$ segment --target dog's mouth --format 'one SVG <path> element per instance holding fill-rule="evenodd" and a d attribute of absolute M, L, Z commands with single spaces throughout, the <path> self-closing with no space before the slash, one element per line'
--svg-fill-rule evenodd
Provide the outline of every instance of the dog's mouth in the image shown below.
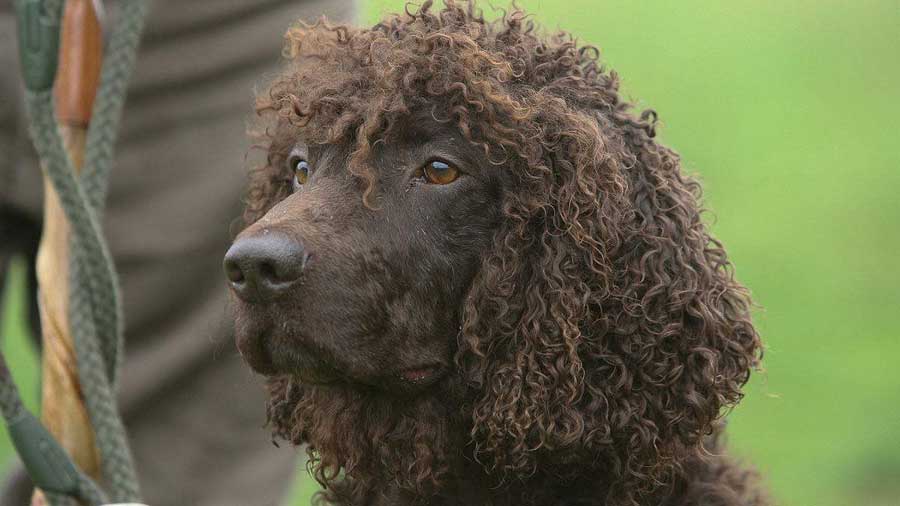
<path fill-rule="evenodd" d="M 401 370 L 398 376 L 401 380 L 414 385 L 424 385 L 431 384 L 440 378 L 443 374 L 444 368 L 438 364 L 424 365 Z"/>
<path fill-rule="evenodd" d="M 333 385 L 341 383 L 359 388 L 389 389 L 411 394 L 418 393 L 438 383 L 447 376 L 448 368 L 444 363 L 433 362 L 411 365 L 399 364 L 395 367 L 384 368 L 374 373 L 355 373 L 329 361 L 325 351 L 311 349 L 298 338 L 284 339 L 274 333 L 271 328 L 262 330 L 237 336 L 237 345 L 243 359 L 257 373 L 267 376 L 287 375 L 294 376 L 303 383 L 313 385 Z"/>
<path fill-rule="evenodd" d="M 271 376 L 287 374 L 297 377 L 305 383 L 316 384 L 326 384 L 338 381 L 341 377 L 336 367 L 321 358 L 322 354 L 309 349 L 298 339 L 283 339 L 275 334 L 271 328 L 260 329 L 237 336 L 237 346 L 245 362 L 257 373 L 267 376 Z"/>
<path fill-rule="evenodd" d="M 244 361 L 255 371 L 261 374 L 269 376 L 277 374 L 278 372 L 274 364 L 270 350 L 265 344 L 267 340 L 265 336 L 268 332 L 263 332 L 262 335 L 255 336 L 251 335 L 236 335 L 236 341 L 237 347 Z"/>
<path fill-rule="evenodd" d="M 404 393 L 410 395 L 417 395 L 430 390 L 436 385 L 442 382 L 448 375 L 448 368 L 442 364 L 433 363 L 402 369 L 396 374 L 384 379 L 385 386 L 394 392 Z"/>

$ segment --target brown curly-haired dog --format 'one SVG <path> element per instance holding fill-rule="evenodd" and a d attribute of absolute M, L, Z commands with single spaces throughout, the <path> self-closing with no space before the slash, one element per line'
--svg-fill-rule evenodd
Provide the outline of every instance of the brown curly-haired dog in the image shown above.
<path fill-rule="evenodd" d="M 240 351 L 253 368 L 270 377 L 269 419 L 277 436 L 308 447 L 311 467 L 329 502 L 350 505 L 768 505 L 754 474 L 722 455 L 719 416 L 741 399 L 741 389 L 761 355 L 761 345 L 750 319 L 748 294 L 733 278 L 726 254 L 701 221 L 700 185 L 680 171 L 678 155 L 654 140 L 655 112 L 636 115 L 619 95 L 617 76 L 598 65 L 597 52 L 563 33 L 545 38 L 519 9 L 488 23 L 472 5 L 451 2 L 438 11 L 427 1 L 415 11 L 391 17 L 368 30 L 320 24 L 295 26 L 287 33 L 289 66 L 261 97 L 259 109 L 267 119 L 268 164 L 253 172 L 245 228 L 227 254 L 225 265 L 235 293 L 236 333 Z"/>

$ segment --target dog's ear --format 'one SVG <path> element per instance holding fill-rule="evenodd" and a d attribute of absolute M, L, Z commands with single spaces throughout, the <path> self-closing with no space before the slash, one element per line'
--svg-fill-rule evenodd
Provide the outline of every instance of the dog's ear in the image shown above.
<path fill-rule="evenodd" d="M 611 491 L 632 494 L 652 489 L 689 455 L 694 455 L 724 409 L 741 399 L 741 389 L 760 356 L 760 343 L 749 317 L 750 302 L 745 290 L 734 280 L 724 251 L 701 220 L 699 184 L 681 173 L 678 156 L 653 140 L 653 122 L 637 119 L 619 109 L 608 116 L 570 111 L 542 121 L 549 126 L 536 158 L 509 170 L 517 172 L 517 188 L 505 195 L 503 223 L 466 300 L 457 363 L 475 388 L 472 435 L 479 461 L 499 476 L 525 476 L 538 470 L 573 475 L 595 467 L 612 477 Z"/>

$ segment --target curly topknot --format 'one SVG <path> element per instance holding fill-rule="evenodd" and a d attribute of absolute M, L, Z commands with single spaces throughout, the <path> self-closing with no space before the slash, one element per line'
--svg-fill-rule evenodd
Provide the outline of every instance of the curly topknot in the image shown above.
<path fill-rule="evenodd" d="M 413 111 L 428 110 L 437 121 L 453 123 L 497 168 L 513 175 L 514 186 L 503 195 L 503 219 L 466 299 L 460 302 L 463 314 L 456 364 L 468 388 L 459 427 L 471 444 L 464 449 L 505 486 L 519 486 L 544 475 L 567 481 L 593 475 L 605 488 L 607 505 L 635 504 L 685 478 L 686 469 L 702 459 L 704 438 L 714 433 L 718 417 L 742 398 L 741 389 L 761 357 L 761 344 L 751 322 L 749 294 L 734 280 L 726 253 L 701 220 L 700 185 L 681 171 L 678 155 L 655 140 L 655 112 L 636 113 L 620 96 L 618 76 L 598 64 L 598 51 L 563 32 L 544 37 L 525 13 L 515 8 L 491 23 L 472 4 L 449 1 L 438 11 L 429 0 L 368 29 L 302 23 L 288 30 L 286 52 L 291 64 L 259 100 L 259 112 L 275 119 L 269 131 L 269 164 L 254 172 L 245 219 L 252 223 L 291 191 L 282 163 L 287 147 L 298 135 L 311 143 L 354 142 L 351 168 L 368 198 L 377 182 L 366 166 L 374 143 L 391 136 Z M 342 431 L 373 434 L 356 420 L 322 422 L 328 397 L 280 378 L 273 381 L 273 422 L 281 435 L 312 445 L 321 481 L 333 486 L 340 469 L 363 460 L 362 449 L 345 448 L 358 439 L 341 437 Z M 406 483 L 438 482 L 447 472 L 446 451 L 434 450 L 427 465 L 394 466 L 391 472 L 415 474 Z M 453 438 L 442 433 L 422 445 L 447 445 Z M 362 408 L 366 401 L 347 394 L 337 401 Z M 375 423 L 405 428 L 384 411 Z M 360 490 L 371 476 L 356 472 L 353 485 Z M 328 454 L 340 444 L 340 455 Z"/>

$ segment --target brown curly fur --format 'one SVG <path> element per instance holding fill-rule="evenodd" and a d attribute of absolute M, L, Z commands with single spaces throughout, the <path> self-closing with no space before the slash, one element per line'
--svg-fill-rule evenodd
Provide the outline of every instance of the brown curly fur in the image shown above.
<path fill-rule="evenodd" d="M 411 110 L 429 109 L 436 120 L 450 122 L 493 163 L 509 173 L 512 184 L 503 191 L 502 218 L 461 307 L 461 329 L 455 354 L 456 374 L 439 395 L 411 400 L 382 393 L 308 385 L 286 375 L 271 378 L 269 417 L 277 435 L 297 444 L 309 443 L 312 470 L 326 489 L 327 501 L 344 504 L 467 504 L 742 505 L 768 504 L 752 473 L 718 454 L 719 416 L 742 398 L 741 389 L 761 357 L 761 345 L 750 319 L 747 291 L 734 280 L 726 253 L 701 220 L 700 185 L 680 170 L 679 156 L 655 140 L 656 114 L 650 110 L 637 115 L 620 96 L 618 75 L 599 66 L 597 49 L 580 45 L 566 32 L 544 37 L 522 11 L 514 9 L 490 23 L 471 4 L 451 2 L 438 11 L 427 0 L 421 7 L 386 19 L 370 29 L 302 23 L 288 31 L 286 56 L 293 62 L 260 99 L 259 112 L 270 118 L 268 164 L 253 173 L 245 220 L 251 224 L 291 193 L 283 161 L 292 138 L 300 134 L 311 143 L 355 142 L 349 170 L 363 182 L 367 202 L 377 181 L 366 165 L 374 143 L 401 127 Z"/>

